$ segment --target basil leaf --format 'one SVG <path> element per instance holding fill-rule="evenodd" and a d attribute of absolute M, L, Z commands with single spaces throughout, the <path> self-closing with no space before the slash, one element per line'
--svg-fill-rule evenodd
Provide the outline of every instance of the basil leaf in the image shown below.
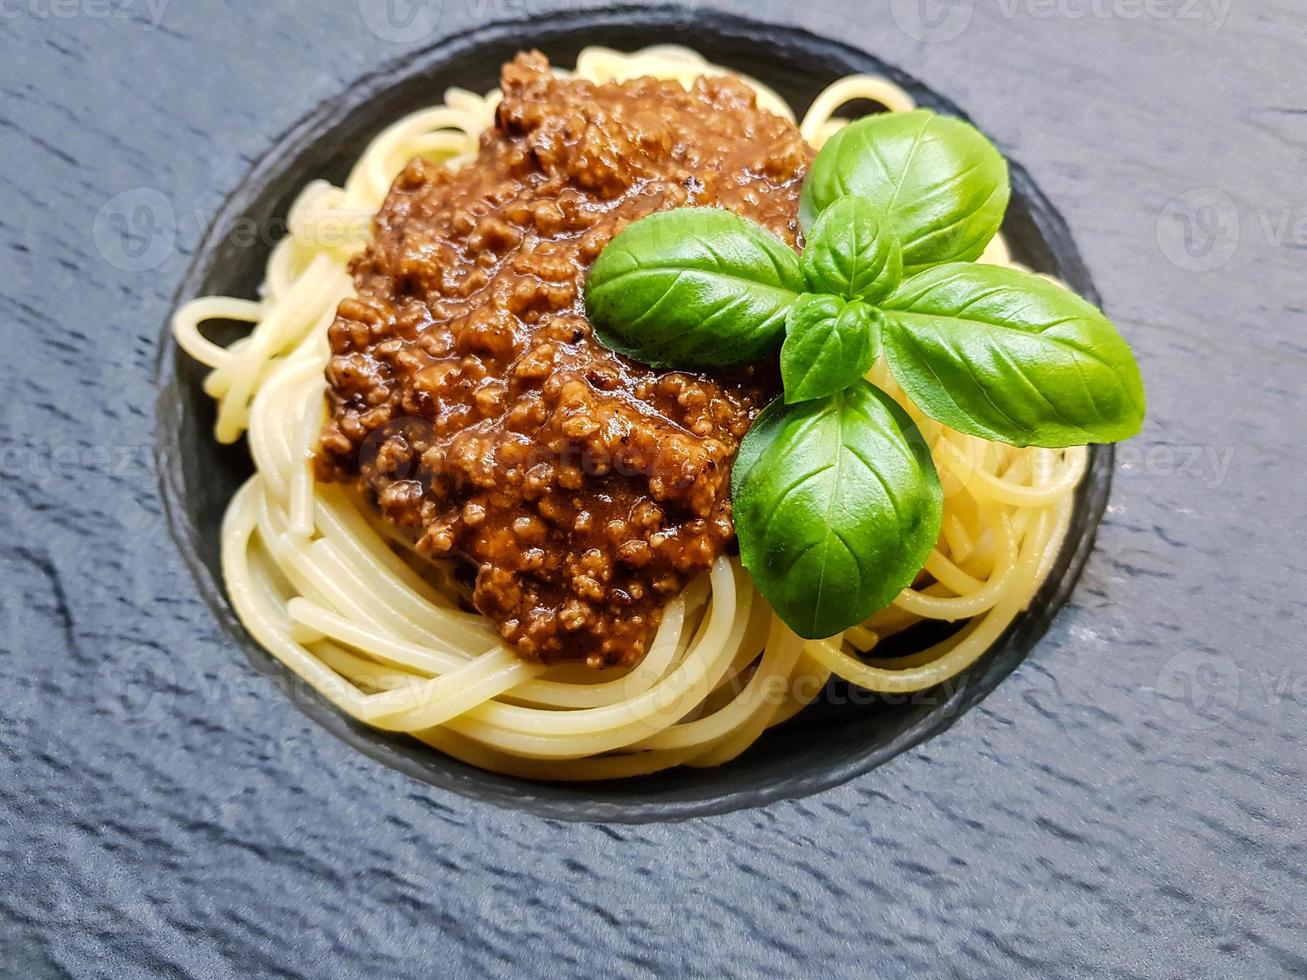
<path fill-rule="evenodd" d="M 903 262 L 907 276 L 937 262 L 977 259 L 1001 225 L 1010 194 L 1007 164 L 1000 153 L 981 133 L 963 121 L 924 110 L 868 116 L 845 127 L 832 136 L 815 158 L 801 194 L 800 220 L 805 232 L 813 227 L 819 215 L 841 197 L 854 195 L 866 198 L 882 213 L 901 242 Z"/>
<path fill-rule="evenodd" d="M 864 198 L 851 196 L 839 199 L 824 210 L 813 226 L 801 259 L 801 265 L 812 290 L 875 303 L 895 289 L 902 279 L 902 254 L 898 240 L 872 204 Z"/>
<path fill-rule="evenodd" d="M 612 349 L 655 367 L 715 367 L 756 360 L 771 352 L 780 341 L 788 308 L 806 287 L 796 253 L 765 229 L 730 212 L 712 208 L 687 208 L 657 213 L 632 224 L 613 239 L 594 264 L 586 288 L 587 313 L 599 339 Z"/>
<path fill-rule="evenodd" d="M 786 339 L 782 347 L 780 360 L 785 402 L 792 403 L 821 397 L 848 387 L 862 378 L 874 363 L 879 352 L 879 314 L 864 302 L 847 302 L 840 297 L 821 294 L 810 294 L 802 297 L 791 306 L 786 323 Z"/>
<path fill-rule="evenodd" d="M 733 471 L 733 511 L 743 564 L 777 613 L 800 637 L 826 638 L 860 622 L 892 601 L 918 575 L 938 537 L 942 516 L 942 490 L 924 439 L 905 412 L 887 395 L 864 380 L 823 400 L 787 405 L 775 400 L 758 418 L 744 440 Z"/>
<path fill-rule="evenodd" d="M 1146 406 L 1140 371 L 1127 344 L 1097 308 L 1062 287 L 1032 274 L 995 266 L 959 263 L 935 267 L 907 281 L 884 304 L 883 344 L 890 370 L 911 400 L 927 415 L 961 432 L 1018 445 L 1054 447 L 1128 439 L 1140 430 Z"/>

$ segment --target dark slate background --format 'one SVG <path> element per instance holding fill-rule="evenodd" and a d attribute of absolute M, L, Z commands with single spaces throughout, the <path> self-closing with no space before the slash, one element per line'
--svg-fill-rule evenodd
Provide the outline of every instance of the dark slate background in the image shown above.
<path fill-rule="evenodd" d="M 384 1 L 5 0 L 0 9 L 0 315 L 5 398 L 0 413 L 0 973 L 9 976 L 457 976 L 486 973 L 1269 977 L 1307 974 L 1303 620 L 1303 450 L 1307 228 L 1307 19 L 1298 0 L 736 0 L 719 7 L 840 37 L 896 63 L 959 104 L 1030 172 L 1068 219 L 1108 307 L 1140 353 L 1152 406 L 1145 434 L 1121 450 L 1113 501 L 1079 590 L 1032 658 L 951 731 L 851 784 L 804 800 L 682 823 L 611 827 L 547 821 L 439 792 L 375 764 L 320 730 L 232 652 L 176 554 L 160 510 L 153 463 L 154 362 L 172 294 L 211 215 L 258 155 L 296 118 L 395 55 L 491 19 L 529 19 L 561 5 L 535 0 L 429 0 L 400 41 L 379 14 Z M 163 200 L 174 217 L 137 257 L 113 217 Z"/>

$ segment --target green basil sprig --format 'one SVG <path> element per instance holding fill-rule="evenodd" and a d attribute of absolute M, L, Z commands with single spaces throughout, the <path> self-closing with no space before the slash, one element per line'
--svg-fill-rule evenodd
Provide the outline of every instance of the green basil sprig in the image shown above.
<path fill-rule="evenodd" d="M 719 209 L 689 208 L 656 214 L 628 226 L 601 254 L 586 284 L 587 311 L 600 339 L 623 354 L 657 367 L 714 368 L 779 355 L 784 394 L 763 411 L 742 442 L 731 477 L 734 518 L 743 562 L 762 593 L 791 628 L 804 637 L 833 636 L 887 604 L 918 575 L 938 537 L 943 510 L 939 480 L 921 433 L 896 402 L 864 379 L 880 354 L 908 397 L 927 415 L 959 431 L 1010 444 L 1056 447 L 1128 439 L 1141 427 L 1146 403 L 1140 373 L 1128 346 L 1099 309 L 1032 273 L 974 263 L 999 229 L 1010 195 L 1007 165 L 997 150 L 968 124 L 922 110 L 868 117 L 835 133 L 816 156 L 801 193 L 799 218 L 808 240 L 801 257 L 763 227 Z"/>

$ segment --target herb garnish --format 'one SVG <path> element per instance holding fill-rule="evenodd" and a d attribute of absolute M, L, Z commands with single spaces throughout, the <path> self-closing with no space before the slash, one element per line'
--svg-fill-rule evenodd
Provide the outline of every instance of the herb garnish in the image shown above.
<path fill-rule="evenodd" d="M 659 213 L 632 224 L 611 242 L 594 265 L 586 289 L 587 312 L 602 342 L 653 367 L 716 368 L 779 353 L 784 395 L 763 410 L 741 445 L 731 481 L 734 517 L 743 563 L 782 619 L 803 638 L 829 637 L 869 617 L 913 581 L 938 539 L 942 517 L 941 486 L 922 434 L 898 404 L 863 378 L 882 352 L 892 375 L 922 413 L 958 431 L 1019 446 L 1061 447 L 1129 438 L 1142 426 L 1145 392 L 1131 349 L 1097 307 L 1035 274 L 975 263 L 1002 223 L 1010 193 L 1007 165 L 995 147 L 967 123 L 919 110 L 867 117 L 836 132 L 817 155 L 802 189 L 800 221 L 808 240 L 801 258 L 768 230 L 721 209 L 687 208 Z"/>

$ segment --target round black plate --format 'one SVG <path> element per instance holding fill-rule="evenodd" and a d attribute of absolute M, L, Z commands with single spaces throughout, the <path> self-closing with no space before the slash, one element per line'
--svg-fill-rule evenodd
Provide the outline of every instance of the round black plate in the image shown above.
<path fill-rule="evenodd" d="M 841 783 L 942 732 L 998 685 L 1033 648 L 1069 594 L 1088 556 L 1108 494 L 1114 458 L 1110 447 L 1094 447 L 1064 550 L 1035 602 L 983 658 L 951 684 L 910 698 L 882 698 L 832 683 L 823 700 L 765 736 L 739 759 L 712 770 L 684 768 L 637 780 L 576 785 L 527 782 L 475 770 L 405 737 L 387 735 L 356 723 L 295 682 L 289 671 L 255 644 L 239 624 L 225 596 L 219 565 L 218 529 L 226 503 L 251 470 L 245 450 L 219 448 L 212 440 L 213 407 L 199 387 L 204 372 L 176 349 L 165 329 L 159 366 L 158 463 L 173 534 L 211 609 L 254 667 L 296 689 L 295 701 L 310 717 L 359 750 L 417 778 L 481 800 L 564 819 L 627 822 L 682 818 L 795 798 Z M 401 59 L 324 104 L 292 127 L 256 165 L 219 211 L 177 295 L 177 302 L 205 294 L 253 297 L 263 276 L 269 247 L 254 248 L 230 233 L 241 226 L 277 227 L 298 191 L 314 177 L 340 182 L 369 139 L 400 116 L 434 102 L 450 84 L 482 91 L 496 87 L 500 67 L 524 43 L 520 25 L 499 25 L 473 31 Z M 692 35 L 685 33 L 683 10 L 558 18 L 533 25 L 530 41 L 560 66 L 571 66 L 579 49 L 594 44 L 628 49 L 637 35 L 643 44 L 691 43 L 710 60 L 757 75 L 800 111 L 832 80 L 857 71 L 886 75 L 907 89 L 922 104 L 956 116 L 965 112 L 904 73 L 860 51 L 804 32 L 777 29 L 710 13 L 697 17 Z M 1017 160 L 1012 162 L 1013 200 L 1005 228 L 1018 258 L 1059 276 L 1084 296 L 1098 298 L 1066 225 Z"/>

